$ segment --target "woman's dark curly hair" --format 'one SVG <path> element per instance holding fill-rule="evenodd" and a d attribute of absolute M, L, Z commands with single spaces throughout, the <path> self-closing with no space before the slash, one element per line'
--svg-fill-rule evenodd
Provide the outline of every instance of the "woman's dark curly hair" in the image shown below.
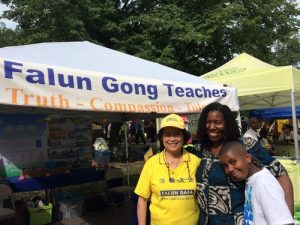
<path fill-rule="evenodd" d="M 233 141 L 237 141 L 241 138 L 241 134 L 240 129 L 235 118 L 234 114 L 227 105 L 223 105 L 219 103 L 215 102 L 206 106 L 203 110 L 200 116 L 198 126 L 197 135 L 200 140 L 201 147 L 204 148 L 210 148 L 213 144 L 207 135 L 206 122 L 208 115 L 208 113 L 214 111 L 218 111 L 222 113 L 224 117 L 225 123 L 225 127 L 224 134 L 223 143 L 225 143 Z"/>
<path fill-rule="evenodd" d="M 189 133 L 186 129 L 183 129 L 183 137 L 184 135 L 183 145 L 187 144 L 187 142 L 191 137 L 190 131 Z M 157 136 L 160 142 L 160 150 L 164 149 L 164 146 L 162 141 L 163 129 L 160 129 Z"/>

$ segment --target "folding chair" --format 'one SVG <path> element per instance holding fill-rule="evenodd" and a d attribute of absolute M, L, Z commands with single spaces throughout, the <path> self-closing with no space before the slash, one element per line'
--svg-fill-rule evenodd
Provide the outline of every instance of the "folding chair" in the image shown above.
<path fill-rule="evenodd" d="M 0 186 L 0 224 L 6 224 L 9 222 L 13 222 L 10 224 L 16 224 L 16 215 L 13 197 L 13 193 L 11 188 L 9 185 L 1 183 Z"/>
<path fill-rule="evenodd" d="M 124 185 L 124 175 L 121 169 L 111 168 L 106 171 L 105 176 L 106 183 L 107 189 L 108 200 L 113 206 L 115 210 L 116 214 L 118 214 L 117 205 L 123 204 L 125 200 L 131 196 L 129 195 L 133 192 L 134 188 L 131 186 Z"/>

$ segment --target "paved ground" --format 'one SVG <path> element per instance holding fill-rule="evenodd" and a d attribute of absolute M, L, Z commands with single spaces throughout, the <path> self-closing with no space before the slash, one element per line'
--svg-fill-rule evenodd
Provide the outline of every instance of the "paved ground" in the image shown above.
<path fill-rule="evenodd" d="M 132 203 L 128 201 L 125 205 L 118 207 L 118 212 L 117 214 L 112 206 L 108 206 L 98 211 L 84 213 L 81 217 L 77 217 L 65 220 L 62 220 L 53 224 L 58 225 L 110 225 L 135 225 L 136 223 L 132 220 L 133 212 L 134 208 Z"/>

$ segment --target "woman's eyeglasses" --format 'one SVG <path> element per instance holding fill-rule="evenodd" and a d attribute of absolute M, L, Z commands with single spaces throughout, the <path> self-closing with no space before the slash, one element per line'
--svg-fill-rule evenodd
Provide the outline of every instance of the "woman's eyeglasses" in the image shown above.
<path fill-rule="evenodd" d="M 193 180 L 193 179 L 190 174 L 189 162 L 187 161 L 186 160 L 186 164 L 188 172 L 188 178 L 183 178 L 183 177 L 175 179 L 176 178 L 171 177 L 170 169 L 168 164 L 166 161 L 166 166 L 168 170 L 169 182 L 172 183 L 179 183 L 192 182 Z"/>
<path fill-rule="evenodd" d="M 192 176 L 191 178 L 189 163 L 188 161 L 185 161 L 188 173 L 188 178 L 183 178 L 183 177 L 175 179 L 176 178 L 171 177 L 171 174 L 169 165 L 166 160 L 165 157 L 166 156 L 163 156 L 165 164 L 168 170 L 169 182 L 172 183 L 177 183 L 192 182 L 193 180 Z M 188 157 L 189 159 L 189 154 Z"/>

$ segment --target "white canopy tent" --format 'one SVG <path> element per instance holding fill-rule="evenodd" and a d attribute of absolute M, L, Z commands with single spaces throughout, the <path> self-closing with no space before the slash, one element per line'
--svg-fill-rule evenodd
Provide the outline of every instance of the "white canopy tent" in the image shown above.
<path fill-rule="evenodd" d="M 49 115 L 89 115 L 121 121 L 130 120 L 139 116 L 143 117 L 148 116 L 156 117 L 171 113 L 200 113 L 205 105 L 217 101 L 227 105 L 234 111 L 238 111 L 239 107 L 236 89 L 231 87 L 226 87 L 177 70 L 116 51 L 88 42 L 53 42 L 10 47 L 0 48 L 0 113 L 43 113 Z M 128 149 L 126 144 L 126 152 L 128 161 Z"/>

